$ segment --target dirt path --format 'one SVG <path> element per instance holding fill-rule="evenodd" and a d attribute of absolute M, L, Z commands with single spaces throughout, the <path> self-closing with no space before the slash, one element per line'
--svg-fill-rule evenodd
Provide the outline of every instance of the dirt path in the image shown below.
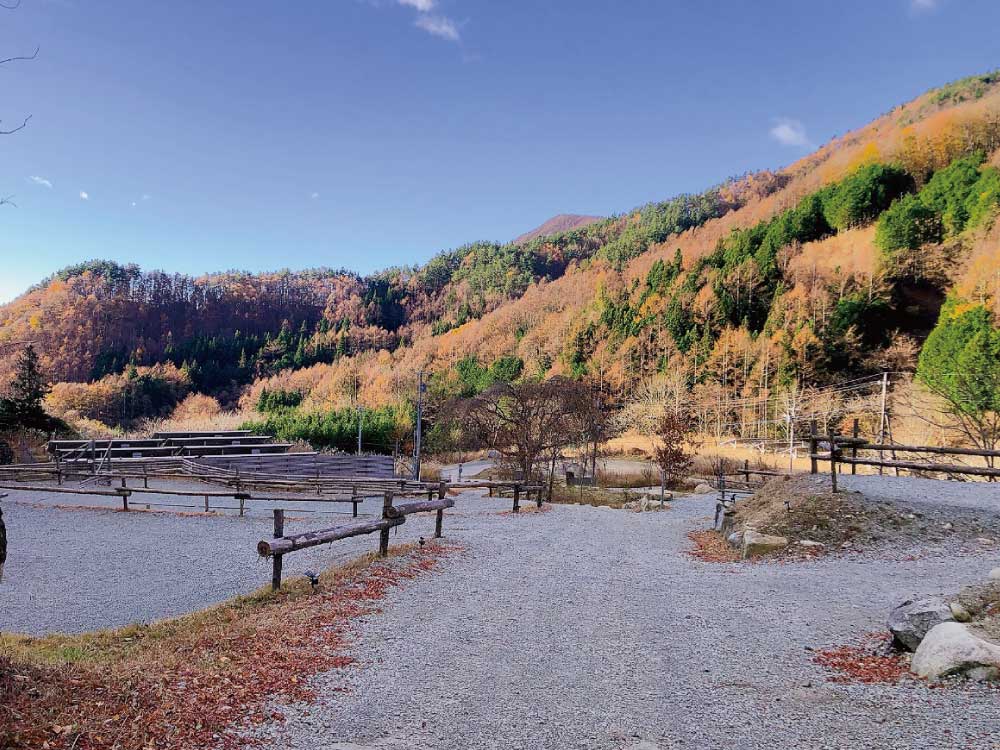
<path fill-rule="evenodd" d="M 383 613 L 359 625 L 357 654 L 361 666 L 322 676 L 317 682 L 321 701 L 311 706 L 282 706 L 288 721 L 266 729 L 270 748 L 525 748 L 700 748 L 1000 748 L 1000 693 L 980 688 L 931 690 L 920 684 L 870 686 L 833 684 L 808 649 L 855 642 L 862 633 L 881 629 L 888 609 L 910 594 L 952 590 L 1000 564 L 1000 552 L 930 554 L 915 561 L 858 556 L 781 565 L 708 564 L 688 557 L 686 532 L 708 526 L 712 499 L 679 500 L 671 512 L 640 514 L 580 507 L 558 507 L 547 513 L 516 518 L 488 512 L 492 501 L 464 498 L 459 505 L 464 516 L 448 534 L 467 548 L 438 574 L 417 581 L 394 594 Z M 982 495 L 983 508 L 995 503 L 992 487 Z"/>

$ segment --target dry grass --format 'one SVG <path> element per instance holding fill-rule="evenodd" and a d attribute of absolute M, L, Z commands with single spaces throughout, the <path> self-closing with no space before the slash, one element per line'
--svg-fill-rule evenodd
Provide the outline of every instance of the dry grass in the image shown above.
<path fill-rule="evenodd" d="M 442 465 L 435 463 L 424 461 L 422 461 L 420 468 L 420 480 L 426 482 L 440 482 L 442 477 Z"/>
<path fill-rule="evenodd" d="M 275 594 L 262 591 L 192 615 L 158 623 L 78 635 L 54 635 L 36 638 L 0 634 L 0 748 L 20 750 L 43 748 L 88 750 L 216 747 L 231 748 L 246 746 L 240 730 L 269 717 L 264 707 L 270 699 L 308 700 L 313 697 L 306 681 L 311 675 L 352 663 L 345 650 L 351 620 L 374 612 L 389 589 L 435 569 L 442 557 L 458 549 L 435 543 L 421 548 L 397 547 L 387 562 L 370 556 L 322 574 L 319 593 L 311 594 L 306 582 L 292 581 Z"/>
<path fill-rule="evenodd" d="M 552 503 L 570 504 L 577 503 L 585 505 L 622 508 L 625 502 L 638 499 L 638 494 L 626 492 L 613 492 L 601 487 L 593 487 L 580 485 L 569 487 L 563 484 L 555 484 L 553 488 Z"/>

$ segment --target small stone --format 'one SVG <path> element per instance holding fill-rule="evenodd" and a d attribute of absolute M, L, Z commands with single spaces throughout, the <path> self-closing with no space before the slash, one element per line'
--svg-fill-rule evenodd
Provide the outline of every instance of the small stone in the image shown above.
<path fill-rule="evenodd" d="M 825 544 L 817 541 L 811 540 L 805 539 L 807 540 L 801 540 L 796 543 L 800 546 L 810 548 L 820 548 L 825 547 Z"/>
<path fill-rule="evenodd" d="M 745 559 L 761 555 L 780 550 L 788 546 L 788 540 L 786 537 L 763 534 L 750 530 L 746 530 L 743 535 L 743 545 L 742 558 Z"/>
<path fill-rule="evenodd" d="M 956 601 L 949 604 L 949 607 L 955 620 L 961 623 L 969 622 L 972 618 L 971 614 L 968 611 L 961 603 Z"/>
<path fill-rule="evenodd" d="M 992 581 L 1000 581 L 1000 567 L 991 570 L 989 574 L 988 579 Z"/>

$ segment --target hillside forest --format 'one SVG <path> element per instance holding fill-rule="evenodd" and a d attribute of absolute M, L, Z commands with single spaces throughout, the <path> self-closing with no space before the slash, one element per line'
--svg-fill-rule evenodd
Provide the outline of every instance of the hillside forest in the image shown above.
<path fill-rule="evenodd" d="M 481 241 L 440 253 L 423 265 L 393 268 L 368 277 L 332 269 L 256 274 L 229 272 L 195 278 L 97 260 L 60 270 L 0 309 L 0 366 L 11 384 L 22 349 L 30 342 L 48 381 L 44 410 L 82 434 L 138 429 L 150 419 L 229 419 L 320 447 L 351 448 L 361 418 L 368 450 L 404 449 L 412 433 L 417 372 L 428 380 L 429 424 L 433 426 L 435 405 L 480 393 L 496 383 L 540 381 L 559 376 L 587 383 L 614 410 L 619 430 L 651 431 L 650 416 L 682 407 L 695 415 L 701 432 L 778 444 L 815 417 L 827 424 L 872 412 L 845 384 L 875 382 L 887 371 L 923 404 L 936 404 L 951 421 L 995 419 L 1000 405 L 1000 77 L 996 72 L 957 81 L 900 106 L 785 168 L 732 177 L 700 193 L 681 195 L 608 218 L 564 217 L 551 226 L 571 228 L 505 243 Z M 942 422 L 933 437 L 948 439 Z M 444 448 L 449 437 L 431 434 Z"/>

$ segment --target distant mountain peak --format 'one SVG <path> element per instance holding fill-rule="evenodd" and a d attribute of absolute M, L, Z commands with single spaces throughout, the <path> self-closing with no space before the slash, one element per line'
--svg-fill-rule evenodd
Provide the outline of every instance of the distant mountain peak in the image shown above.
<path fill-rule="evenodd" d="M 580 228 L 601 221 L 605 217 L 573 214 L 560 214 L 551 218 L 538 227 L 516 238 L 514 242 L 518 244 L 528 242 L 536 238 L 565 232 Z"/>

